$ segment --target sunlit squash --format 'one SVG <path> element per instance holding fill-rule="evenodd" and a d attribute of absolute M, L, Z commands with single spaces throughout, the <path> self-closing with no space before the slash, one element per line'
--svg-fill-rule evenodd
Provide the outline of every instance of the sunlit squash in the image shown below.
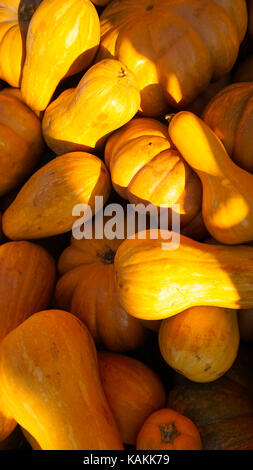
<path fill-rule="evenodd" d="M 0 151 L 1 155 L 0 164 L 0 196 L 3 196 L 20 185 L 31 173 L 43 152 L 44 146 L 40 121 L 36 115 L 19 99 L 8 91 L 10 89 L 4 89 L 0 91 Z"/>
<path fill-rule="evenodd" d="M 126 69 L 119 61 L 113 60 L 105 60 L 96 64 L 86 72 L 76 89 L 69 89 L 64 92 L 54 101 L 50 104 L 45 113 L 43 120 L 43 131 L 44 137 L 49 147 L 57 154 L 77 150 L 84 150 L 88 151 L 101 150 L 104 144 L 106 137 L 113 131 L 127 123 L 136 113 L 138 109 L 140 101 L 140 94 L 133 74 Z"/>
<path fill-rule="evenodd" d="M 118 450 L 123 448 L 118 430 L 103 391 L 100 381 L 96 353 L 93 341 L 87 328 L 75 317 L 67 312 L 56 310 L 38 312 L 4 338 L 0 346 L 0 375 L 1 401 L 7 411 L 37 442 L 42 450 Z"/>
<path fill-rule="evenodd" d="M 220 139 L 224 145 L 228 153 L 235 163 L 249 172 L 253 173 L 253 148 L 252 144 L 253 126 L 253 82 L 233 84 L 221 91 L 209 104 L 206 108 L 203 115 L 204 120 Z M 253 70 L 252 77 L 253 79 Z"/>
<path fill-rule="evenodd" d="M 199 432 L 193 422 L 179 413 L 171 409 L 165 408 L 151 414 L 144 423 L 138 435 L 136 449 L 141 450 L 201 450 L 202 448 Z"/>
<path fill-rule="evenodd" d="M 159 332 L 159 344 L 161 353 L 166 362 L 174 369 L 182 374 L 192 381 L 205 383 L 213 381 L 225 374 L 232 365 L 237 355 L 240 340 L 238 327 L 237 312 L 233 310 L 214 307 L 194 307 L 186 310 L 173 317 L 163 320 Z"/>
<path fill-rule="evenodd" d="M 18 9 L 20 0 L 1 0 L 0 3 L 0 78 L 4 80 L 15 88 L 20 86 L 23 61 L 24 59 L 24 55 L 22 39 L 18 19 Z"/>
<path fill-rule="evenodd" d="M 169 126 L 169 134 L 174 144 L 178 149 L 184 158 L 198 174 L 201 180 L 203 188 L 203 194 L 202 211 L 204 222 L 210 234 L 221 243 L 228 244 L 239 244 L 253 239 L 253 175 L 240 168 L 231 160 L 222 143 L 206 123 L 192 113 L 184 111 L 174 116 Z M 229 120 L 231 123 L 231 115 Z"/>
<path fill-rule="evenodd" d="M 124 198 L 129 200 L 133 204 L 153 205 L 161 210 L 169 208 L 169 216 L 170 220 L 172 210 L 179 212 L 182 226 L 190 222 L 198 213 L 201 209 L 202 199 L 202 190 L 200 180 L 181 157 L 178 151 L 171 145 L 166 126 L 156 120 L 147 118 L 135 118 L 115 133 L 108 139 L 105 150 L 105 160 L 110 171 L 113 185 L 116 191 Z M 179 204 L 179 209 L 172 208 L 174 204 Z"/>
<path fill-rule="evenodd" d="M 96 53 L 99 44 L 100 34 L 99 17 L 93 4 L 88 0 L 70 0 L 66 2 L 59 0 L 43 0 L 37 9 L 31 20 L 28 29 L 26 43 L 26 55 L 22 77 L 21 88 L 25 101 L 32 109 L 42 111 L 47 107 L 58 84 L 65 77 L 80 72 L 90 65 Z"/>
<path fill-rule="evenodd" d="M 135 445 L 138 432 L 149 415 L 164 406 L 166 399 L 165 389 L 160 379 L 151 369 L 141 362 L 135 359 L 126 356 L 104 352 L 98 352 L 98 360 L 101 380 L 107 399 L 112 411 L 119 429 L 122 441 L 126 444 Z"/>
<path fill-rule="evenodd" d="M 71 243 L 63 252 L 59 259 L 58 270 L 62 274 L 57 283 L 55 293 L 55 300 L 59 307 L 70 311 L 83 321 L 88 327 L 97 344 L 102 344 L 109 350 L 118 352 L 135 349 L 141 346 L 145 339 L 145 329 L 140 321 L 127 314 L 120 304 L 115 286 L 114 257 L 117 250 L 122 241 L 116 238 L 111 240 L 103 236 L 102 240 L 97 238 L 77 240 L 72 236 Z"/>
<path fill-rule="evenodd" d="M 135 74 L 141 93 L 141 111 L 144 115 L 154 117 L 165 113 L 169 104 L 176 107 L 183 107 L 191 102 L 206 88 L 212 79 L 216 80 L 230 71 L 234 64 L 237 56 L 240 44 L 244 37 L 247 27 L 247 10 L 245 0 L 183 0 L 179 1 L 163 0 L 114 0 L 106 7 L 101 16 L 101 41 L 98 59 L 109 57 L 117 58 L 127 66 Z"/>
<path fill-rule="evenodd" d="M 233 81 L 236 83 L 237 82 L 253 82 L 253 54 L 247 57 L 237 68 L 233 77 Z"/>
<path fill-rule="evenodd" d="M 2 220 L 4 234 L 11 239 L 32 239 L 48 237 L 69 231 L 77 218 L 71 215 L 76 204 L 83 204 L 85 213 L 88 217 L 90 208 L 94 214 L 96 196 L 104 196 L 104 204 L 110 193 L 110 179 L 106 167 L 98 157 L 84 152 L 74 152 L 57 157 L 45 165 L 32 175 L 21 189 L 16 198 L 4 213 Z"/>
<path fill-rule="evenodd" d="M 124 241 L 118 249 L 115 258 L 115 269 L 116 283 L 121 303 L 128 313 L 138 318 L 153 320 L 167 318 L 195 306 L 214 306 L 234 309 L 253 308 L 253 294 L 252 290 L 253 274 L 253 248 L 247 246 L 231 247 L 220 245 L 210 245 L 194 241 L 182 235 L 178 246 L 163 238 L 168 234 L 160 231 L 158 239 L 129 239 Z"/>

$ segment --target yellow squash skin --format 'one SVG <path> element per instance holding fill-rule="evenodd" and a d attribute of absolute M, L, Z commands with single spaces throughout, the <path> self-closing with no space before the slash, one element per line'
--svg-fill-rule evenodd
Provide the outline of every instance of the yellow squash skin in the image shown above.
<path fill-rule="evenodd" d="M 109 196 L 111 187 L 109 175 L 105 166 L 99 158 L 93 155 L 82 152 L 76 152 L 63 155 L 54 159 L 36 172 L 31 177 L 22 188 L 13 202 L 4 213 L 2 219 L 3 227 L 3 231 L 7 237 L 14 240 L 43 238 L 63 233 L 71 230 L 72 226 L 76 219 L 72 214 L 73 209 L 76 204 L 89 204 L 94 214 L 95 206 L 95 196 L 104 196 L 104 204 Z"/>
<path fill-rule="evenodd" d="M 184 111 L 177 114 L 172 120 L 169 127 L 169 134 L 174 144 L 178 149 L 183 157 L 200 177 L 203 188 L 202 214 L 206 226 L 211 235 L 220 242 L 226 244 L 238 244 L 250 241 L 253 237 L 253 175 L 240 168 L 231 160 L 222 143 L 210 128 L 200 118 L 189 112 Z"/>
<path fill-rule="evenodd" d="M 235 163 L 247 171 L 253 173 L 253 147 L 252 143 L 253 127 L 253 82 L 232 84 L 224 89 L 217 95 L 213 98 L 206 108 L 203 115 L 204 120 L 220 139 L 224 145 L 228 153 Z"/>
<path fill-rule="evenodd" d="M 140 103 L 140 94 L 133 74 L 126 69 L 119 61 L 113 60 L 105 60 L 96 64 L 87 71 L 82 79 L 76 89 L 70 89 L 62 93 L 46 110 L 43 121 L 43 129 L 44 137 L 49 147 L 57 154 L 77 150 L 93 151 L 102 149 L 106 137 L 112 132 L 130 121 L 137 111 Z"/>
<path fill-rule="evenodd" d="M 201 209 L 202 197 L 201 183 L 197 175 L 193 172 L 170 142 L 166 126 L 153 119 L 147 118 L 135 118 L 115 133 L 108 139 L 105 150 L 105 160 L 111 173 L 112 183 L 115 189 L 123 198 L 127 199 L 133 204 L 142 204 L 146 206 L 150 204 L 158 208 L 169 208 L 171 217 L 173 204 L 179 204 L 180 221 L 182 226 L 190 222 L 198 213 Z"/>
<path fill-rule="evenodd" d="M 35 439 L 42 450 L 118 450 L 123 448 L 115 422 L 106 400 L 100 381 L 96 352 L 93 341 L 87 329 L 82 323 L 69 313 L 57 310 L 50 310 L 37 313 L 31 317 L 7 336 L 0 345 L 0 379 L 1 397 L 6 409 L 27 432 Z"/>
<path fill-rule="evenodd" d="M 15 88 L 20 86 L 23 61 L 23 44 L 18 19 L 18 9 L 20 0 L 1 0 L 0 3 L 0 78 L 4 80 Z"/>
<path fill-rule="evenodd" d="M 148 231 L 148 239 L 129 239 L 124 241 L 118 249 L 115 259 L 116 282 L 121 303 L 127 312 L 135 317 L 150 320 L 155 320 L 167 318 L 194 306 L 214 306 L 234 309 L 253 308 L 253 294 L 252 290 L 253 274 L 253 248 L 248 246 L 232 247 L 220 245 L 211 245 L 199 243 L 181 235 L 180 246 L 174 250 L 166 250 L 166 244 L 163 231 L 159 231 L 159 238 L 155 240 L 150 239 Z"/>
<path fill-rule="evenodd" d="M 240 44 L 246 32 L 247 26 L 247 9 L 245 0 L 181 0 L 177 1 L 165 0 L 114 0 L 106 7 L 101 16 L 101 41 L 98 59 L 107 57 L 120 59 L 135 75 L 141 92 L 141 104 L 140 111 L 146 116 L 158 116 L 165 113 L 169 104 L 176 107 L 183 107 L 192 102 L 201 92 L 205 90 L 212 79 L 218 79 L 230 71 L 236 59 Z"/>
<path fill-rule="evenodd" d="M 96 54 L 100 38 L 100 31 L 99 18 L 95 8 L 89 0 L 70 0 L 66 1 L 58 0 L 43 0 L 33 16 L 28 29 L 26 44 L 26 57 L 24 65 L 21 85 L 22 93 L 26 102 L 32 109 L 41 111 L 46 108 L 59 82 L 65 77 L 80 72 L 88 67 Z"/>
<path fill-rule="evenodd" d="M 161 353 L 165 361 L 174 369 L 192 381 L 205 383 L 214 381 L 226 373 L 233 363 L 237 355 L 240 339 L 237 316 L 237 311 L 215 307 L 193 307 L 170 318 L 163 320 L 159 332 L 159 344 Z"/>

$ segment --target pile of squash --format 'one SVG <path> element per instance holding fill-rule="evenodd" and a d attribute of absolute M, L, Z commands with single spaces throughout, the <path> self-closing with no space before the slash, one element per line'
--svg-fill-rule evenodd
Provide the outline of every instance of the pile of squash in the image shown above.
<path fill-rule="evenodd" d="M 253 0 L 0 0 L 0 390 L 0 449 L 83 450 L 233 450 L 253 450 L 253 11 Z M 161 215 L 164 207 L 168 213 L 168 227 L 152 228 L 152 222 L 139 237 L 137 228 L 128 237 L 127 210 L 129 204 L 155 208 Z M 75 237 L 74 228 L 81 228 L 78 207 L 83 207 L 83 221 L 91 220 L 102 208 L 95 204 L 98 196 L 103 199 L 105 219 L 98 238 L 94 218 L 90 238 Z M 107 238 L 105 227 L 110 215 L 109 203 L 121 204 L 123 216 L 120 238 Z M 174 215 L 180 216 L 180 244 L 174 249 L 168 249 Z"/>

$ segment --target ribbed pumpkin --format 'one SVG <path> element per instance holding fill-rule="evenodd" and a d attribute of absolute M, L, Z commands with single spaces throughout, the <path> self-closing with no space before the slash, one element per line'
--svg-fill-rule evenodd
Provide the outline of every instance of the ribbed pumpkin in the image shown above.
<path fill-rule="evenodd" d="M 121 351 L 135 349 L 143 344 L 145 337 L 145 330 L 140 321 L 127 314 L 120 304 L 115 286 L 114 259 L 115 254 L 122 240 L 115 239 L 111 240 L 104 237 L 100 239 L 87 239 L 77 240 L 72 236 L 70 247 L 65 249 L 59 259 L 58 268 L 61 276 L 56 286 L 55 297 L 57 304 L 60 308 L 69 310 L 80 318 L 88 327 L 96 343 L 101 343 L 108 349 L 114 351 Z"/>
<path fill-rule="evenodd" d="M 43 151 L 44 147 L 40 121 L 36 115 L 19 99 L 15 95 L 10 93 L 8 88 L 0 91 L 0 149 L 1 153 L 0 168 L 0 197 L 14 189 L 29 176 L 39 159 Z"/>
<path fill-rule="evenodd" d="M 113 60 L 104 60 L 95 65 L 88 70 L 80 82 L 76 89 L 69 89 L 62 93 L 46 110 L 43 121 L 43 129 L 44 137 L 49 147 L 57 154 L 75 150 L 84 150 L 88 151 L 101 150 L 104 144 L 106 137 L 112 132 L 125 124 L 135 115 L 138 109 L 140 101 L 140 94 L 133 74 L 126 69 L 119 61 Z"/>
<path fill-rule="evenodd" d="M 155 412 L 149 416 L 143 425 L 138 435 L 136 449 L 141 450 L 201 450 L 202 448 L 200 436 L 198 430 L 192 421 L 174 410 L 166 408 Z"/>
<path fill-rule="evenodd" d="M 1 0 L 0 3 L 0 78 L 4 80 L 14 87 L 20 87 L 22 68 L 24 58 L 23 55 L 24 54 L 21 33 L 18 20 L 18 8 L 21 0 Z"/>
<path fill-rule="evenodd" d="M 33 16 L 28 29 L 26 43 L 26 57 L 23 70 L 21 88 L 25 101 L 32 109 L 42 111 L 47 107 L 58 84 L 64 77 L 73 75 L 87 68 L 93 60 L 99 44 L 100 34 L 99 18 L 95 8 L 89 0 L 70 0 L 66 2 L 59 0 L 43 0 Z"/>
<path fill-rule="evenodd" d="M 253 281 L 253 248 L 246 246 L 232 247 L 199 243 L 181 235 L 180 246 L 175 246 L 172 241 L 165 241 L 168 234 L 160 231 L 158 239 L 129 239 L 124 241 L 118 249 L 115 258 L 115 269 L 116 283 L 121 303 L 128 313 L 138 318 L 153 320 L 167 318 L 195 306 L 213 306 L 236 309 L 247 308 L 253 308 L 253 295 L 251 285 Z"/>
<path fill-rule="evenodd" d="M 232 310 L 214 307 L 193 307 L 171 318 L 162 321 L 159 332 L 159 344 L 161 353 L 165 361 L 174 369 L 181 373 L 189 379 L 195 382 L 210 382 L 215 380 L 225 374 L 232 365 L 237 355 L 240 340 L 238 327 L 237 312 Z"/>
<path fill-rule="evenodd" d="M 141 111 L 144 115 L 153 117 L 161 115 L 166 111 L 168 104 L 178 107 L 182 107 L 192 102 L 208 85 L 211 79 L 217 80 L 231 70 L 238 54 L 239 46 L 244 37 L 247 27 L 247 10 L 245 0 L 183 0 L 179 1 L 163 0 L 141 0 L 137 2 L 133 0 L 114 0 L 106 7 L 101 16 L 101 44 L 98 58 L 115 57 L 125 64 L 135 74 L 141 93 Z"/>
<path fill-rule="evenodd" d="M 165 390 L 159 378 L 151 369 L 141 362 L 135 359 L 126 356 L 104 352 L 98 352 L 98 360 L 101 380 L 107 399 L 119 428 L 122 441 L 126 444 L 136 445 L 137 435 L 144 422 L 150 414 L 164 406 L 166 398 Z"/>
<path fill-rule="evenodd" d="M 239 83 L 230 85 L 219 93 L 209 104 L 205 110 L 203 116 L 205 121 L 220 139 L 223 143 L 227 151 L 236 164 L 253 174 L 253 148 L 252 144 L 253 126 L 253 81 L 246 83 Z"/>
<path fill-rule="evenodd" d="M 0 246 L 0 341 L 27 318 L 39 310 L 47 307 L 51 298 L 55 281 L 55 264 L 53 259 L 44 248 L 30 242 L 23 241 L 19 242 L 12 242 L 6 243 Z M 0 406 L 0 441 L 6 439 L 16 425 L 15 421 L 2 415 Z"/>
<path fill-rule="evenodd" d="M 16 198 L 3 215 L 2 221 L 3 225 L 3 231 L 8 238 L 13 239 L 32 239 L 48 237 L 69 231 L 77 218 L 72 215 L 73 208 L 78 204 L 88 204 L 94 213 L 96 196 L 104 196 L 104 204 L 110 193 L 110 179 L 106 168 L 102 161 L 96 156 L 82 152 L 74 152 L 57 157 L 45 165 L 30 177 L 18 194 Z M 88 215 L 88 207 L 84 213 Z"/>
<path fill-rule="evenodd" d="M 50 310 L 36 313 L 8 335 L 2 342 L 0 346 L 0 373 L 1 403 L 5 409 L 37 442 L 42 450 L 118 450 L 123 448 L 117 428 L 102 388 L 99 375 L 96 352 L 93 341 L 86 327 L 74 316 L 64 311 Z"/>
<path fill-rule="evenodd" d="M 116 191 L 124 198 L 129 200 L 133 204 L 145 203 L 146 207 L 149 203 L 158 208 L 171 208 L 173 204 L 180 204 L 179 210 L 182 226 L 190 222 L 198 213 L 201 209 L 202 199 L 202 192 L 200 180 L 181 157 L 177 150 L 171 145 L 166 126 L 153 119 L 145 118 L 136 118 L 115 133 L 108 139 L 105 150 L 105 161 L 110 171 L 113 185 Z"/>
<path fill-rule="evenodd" d="M 253 239 L 253 175 L 242 169 L 231 160 L 222 143 L 207 124 L 192 113 L 184 111 L 175 115 L 169 126 L 169 134 L 173 142 L 184 158 L 198 174 L 201 180 L 203 188 L 202 214 L 206 226 L 210 234 L 221 243 L 228 244 L 240 244 Z M 250 116 L 245 131 L 245 137 L 247 140 L 248 130 L 251 125 Z M 250 156 L 250 146 L 249 153 L 245 147 L 245 156 Z M 245 112 L 245 124 L 249 113 Z M 242 147 L 240 156 L 243 156 L 244 149 Z M 229 109 L 230 115 L 232 106 L 230 104 Z M 250 101 L 247 107 L 250 111 Z M 233 122 L 229 116 L 229 122 Z"/>

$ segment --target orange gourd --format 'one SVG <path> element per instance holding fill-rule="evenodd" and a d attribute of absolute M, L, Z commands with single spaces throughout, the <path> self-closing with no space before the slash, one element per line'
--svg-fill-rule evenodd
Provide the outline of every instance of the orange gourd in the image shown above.
<path fill-rule="evenodd" d="M 169 134 L 174 144 L 178 149 L 184 158 L 199 176 L 201 180 L 203 188 L 203 192 L 202 213 L 205 224 L 210 234 L 221 243 L 228 244 L 239 244 L 253 239 L 253 175 L 238 167 L 229 157 L 222 143 L 206 123 L 193 114 L 185 111 L 178 114 L 173 118 L 169 126 Z"/>
<path fill-rule="evenodd" d="M 222 90 L 209 104 L 204 111 L 203 118 L 208 125 L 220 139 L 224 145 L 228 153 L 237 165 L 253 174 L 253 150 L 252 145 L 253 123 L 253 82 L 233 84 Z"/>
<path fill-rule="evenodd" d="M 203 0 L 200 5 L 199 0 L 183 0 L 179 1 L 161 0 L 123 0 L 119 2 L 115 0 L 108 5 L 101 15 L 101 41 L 98 59 L 107 57 L 120 59 L 135 75 L 141 92 L 141 111 L 144 115 L 154 117 L 165 113 L 169 104 L 176 107 L 183 107 L 189 104 L 201 93 L 205 90 L 212 79 L 217 80 L 231 70 L 235 62 L 239 48 L 247 29 L 247 9 L 245 0 Z"/>
<path fill-rule="evenodd" d="M 36 313 L 8 335 L 2 342 L 0 346 L 0 382 L 1 392 L 0 403 L 11 416 L 35 439 L 42 450 L 116 450 L 123 449 L 118 430 L 103 392 L 99 376 L 96 352 L 93 341 L 86 327 L 77 319 L 68 312 L 53 310 Z"/>
<path fill-rule="evenodd" d="M 31 109 L 42 111 L 47 107 L 58 84 L 64 77 L 73 75 L 87 68 L 91 63 L 96 53 L 99 44 L 100 34 L 99 18 L 95 8 L 89 0 L 70 0 L 66 2 L 59 0 L 43 0 L 33 16 L 29 25 L 26 40 L 26 57 L 23 70 L 21 88 L 25 101 Z"/>
<path fill-rule="evenodd" d="M 202 450 L 202 446 L 199 431 L 191 420 L 177 412 L 171 409 L 166 408 L 158 411 L 149 416 L 143 425 L 137 437 L 137 450 Z"/>
<path fill-rule="evenodd" d="M 115 133 L 108 139 L 105 150 L 105 161 L 110 171 L 113 185 L 116 191 L 124 198 L 129 200 L 133 204 L 153 205 L 163 212 L 163 208 L 170 208 L 170 219 L 174 204 L 180 204 L 179 212 L 182 226 L 188 223 L 197 215 L 201 208 L 202 192 L 200 180 L 181 157 L 177 150 L 171 145 L 166 126 L 153 119 L 145 118 L 135 118 Z"/>
<path fill-rule="evenodd" d="M 2 222 L 5 235 L 11 239 L 32 239 L 48 237 L 69 231 L 77 218 L 71 215 L 76 204 L 88 204 L 94 215 L 95 208 L 95 196 L 104 196 L 104 204 L 110 193 L 110 180 L 106 167 L 100 159 L 93 155 L 81 152 L 77 152 L 63 155 L 52 160 L 32 175 L 20 191 L 16 198 L 3 214 Z M 86 216 L 89 216 L 88 208 L 84 207 Z"/>
<path fill-rule="evenodd" d="M 253 308 L 253 297 L 251 285 L 253 278 L 253 248 L 246 246 L 232 247 L 199 243 L 181 235 L 179 247 L 164 239 L 169 234 L 160 231 L 158 239 L 129 239 L 124 241 L 118 249 L 115 258 L 115 269 L 116 283 L 121 303 L 128 313 L 138 318 L 153 320 L 164 319 L 179 313 L 188 308 L 198 306 L 214 306 L 235 309 Z"/>
<path fill-rule="evenodd" d="M 232 365 L 237 355 L 240 340 L 237 316 L 237 311 L 214 307 L 194 307 L 186 310 L 173 317 L 163 320 L 159 332 L 159 344 L 161 353 L 165 361 L 174 369 L 193 381 L 206 383 L 216 380 L 226 372 Z"/>
<path fill-rule="evenodd" d="M 43 120 L 43 134 L 48 145 L 56 154 L 77 150 L 93 151 L 102 149 L 106 139 L 110 133 L 127 123 L 137 112 L 140 101 L 140 95 L 134 75 L 117 60 L 105 60 L 96 64 L 86 72 L 76 89 L 69 89 L 63 92 L 46 110 Z"/>
<path fill-rule="evenodd" d="M 126 356 L 104 352 L 98 352 L 98 360 L 101 380 L 107 399 L 119 428 L 122 441 L 126 444 L 130 444 L 135 445 L 138 432 L 146 419 L 150 414 L 164 406 L 166 397 L 164 388 L 159 378 L 151 369 L 141 362 L 135 359 Z"/>
<path fill-rule="evenodd" d="M 0 3 L 0 78 L 4 80 L 14 87 L 18 87 L 20 86 L 24 52 L 21 33 L 18 18 L 18 11 L 20 0 L 1 0 Z"/>
<path fill-rule="evenodd" d="M 16 188 L 30 175 L 41 155 L 44 149 L 44 145 L 42 135 L 41 124 L 37 116 L 19 99 L 10 91 L 13 89 L 3 89 L 0 93 L 0 149 L 1 153 L 0 170 L 0 196 L 4 195 Z"/>

